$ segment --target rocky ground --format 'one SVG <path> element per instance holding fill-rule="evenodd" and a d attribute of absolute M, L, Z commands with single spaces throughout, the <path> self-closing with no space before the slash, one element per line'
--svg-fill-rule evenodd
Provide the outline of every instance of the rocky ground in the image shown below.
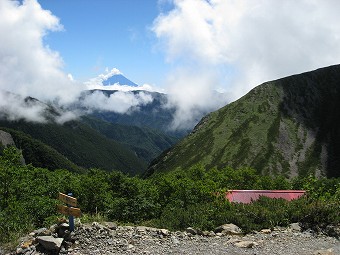
<path fill-rule="evenodd" d="M 171 232 L 165 229 L 158 229 L 139 226 L 140 227 L 118 226 L 113 223 L 103 223 L 81 224 L 77 226 L 75 231 L 70 233 L 67 223 L 53 226 L 49 229 L 42 229 L 34 231 L 21 240 L 21 244 L 17 247 L 16 251 L 6 253 L 0 249 L 0 254 L 23 254 L 27 255 L 50 254 L 88 255 L 95 254 L 191 254 L 217 254 L 244 255 L 249 254 L 253 255 L 257 254 L 270 255 L 274 254 L 325 255 L 340 255 L 340 240 L 334 237 L 330 237 L 323 235 L 316 235 L 309 231 L 302 232 L 297 223 L 288 228 L 277 228 L 273 230 L 266 229 L 258 232 L 242 236 L 240 228 L 232 224 L 227 224 L 218 228 L 213 232 L 202 232 L 189 228 L 184 232 Z"/>

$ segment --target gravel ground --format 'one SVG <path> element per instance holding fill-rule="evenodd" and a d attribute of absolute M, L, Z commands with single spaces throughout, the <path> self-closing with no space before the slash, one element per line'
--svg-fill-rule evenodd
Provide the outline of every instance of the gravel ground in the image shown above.
<path fill-rule="evenodd" d="M 228 254 L 232 255 L 255 254 L 271 255 L 276 254 L 281 255 L 283 254 L 288 255 L 292 254 L 306 255 L 317 254 L 340 255 L 340 240 L 332 237 L 322 236 L 315 236 L 309 232 L 295 232 L 287 229 L 268 233 L 257 233 L 244 236 L 225 236 L 227 235 L 205 237 L 182 232 L 170 232 L 141 227 L 134 228 L 124 227 L 119 227 L 113 231 L 106 231 L 100 228 L 98 233 L 89 228 L 84 228 L 78 232 L 77 240 L 74 246 L 64 254 L 76 255 L 85 254 L 193 254 Z M 250 248 L 241 248 L 236 245 L 245 245 Z"/>
<path fill-rule="evenodd" d="M 68 234 L 68 238 L 64 237 L 60 252 L 47 252 L 37 241 L 40 236 L 47 232 L 52 239 L 57 236 L 48 230 L 44 229 L 31 233 L 22 239 L 20 244 L 15 251 L 10 252 L 6 252 L 0 248 L 0 255 L 6 254 L 10 255 L 19 254 L 29 255 L 50 254 L 86 255 L 109 254 L 107 255 L 122 254 L 181 254 L 185 255 L 212 254 L 235 255 L 303 255 L 340 255 L 340 240 L 335 238 L 322 235 L 315 235 L 311 232 L 302 232 L 289 228 L 285 228 L 277 229 L 273 231 L 267 230 L 246 235 L 228 235 L 220 233 L 208 232 L 200 233 L 204 235 L 196 235 L 190 231 L 186 232 L 171 232 L 165 229 L 158 229 L 139 226 L 140 227 L 118 226 L 112 223 L 108 224 L 91 223 L 93 224 L 79 224 L 74 232 Z M 30 244 L 24 248 L 26 242 Z"/>

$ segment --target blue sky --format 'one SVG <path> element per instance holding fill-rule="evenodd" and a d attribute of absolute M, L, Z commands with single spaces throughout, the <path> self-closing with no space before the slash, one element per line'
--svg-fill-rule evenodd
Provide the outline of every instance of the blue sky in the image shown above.
<path fill-rule="evenodd" d="M 83 0 L 60 0 L 56 1 L 46 0 L 38 0 L 42 7 L 49 10 L 60 19 L 60 23 L 64 26 L 64 31 L 50 32 L 44 39 L 45 43 L 49 45 L 51 49 L 59 52 L 64 61 L 64 71 L 72 74 L 74 78 L 83 81 L 96 76 L 104 71 L 106 67 L 111 68 L 116 67 L 132 80 L 141 85 L 144 83 L 155 84 L 160 84 L 166 73 L 167 65 L 164 60 L 164 54 L 157 47 L 156 37 L 150 29 L 154 21 L 161 12 L 166 10 L 167 6 L 166 2 L 160 3 L 156 0 L 101 0 L 97 1 Z"/>
<path fill-rule="evenodd" d="M 84 89 L 89 89 L 88 82 L 100 83 L 102 77 L 108 75 L 106 69 L 118 68 L 128 78 L 140 85 L 149 84 L 139 89 L 159 90 L 169 94 L 169 105 L 175 108 L 174 127 L 190 125 L 197 120 L 197 112 L 207 112 L 215 110 L 239 98 L 256 86 L 264 82 L 340 63 L 340 0 L 287 0 L 283 1 L 263 0 L 99 0 L 0 0 L 0 89 L 9 91 L 25 96 L 32 96 L 42 100 L 64 104 L 72 103 Z M 142 104 L 147 101 L 129 97 L 123 102 Z M 105 104 L 114 102 L 103 98 L 96 98 L 93 103 L 101 102 Z M 13 106 L 13 102 L 7 101 L 7 107 Z M 73 75 L 73 81 L 68 74 Z"/>

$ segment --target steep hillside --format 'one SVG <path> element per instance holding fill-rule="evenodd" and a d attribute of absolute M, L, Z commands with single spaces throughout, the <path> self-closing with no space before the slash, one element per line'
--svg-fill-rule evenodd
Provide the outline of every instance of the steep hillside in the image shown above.
<path fill-rule="evenodd" d="M 340 176 L 340 66 L 337 65 L 265 83 L 255 88 L 242 98 L 204 117 L 191 134 L 171 149 L 165 152 L 153 162 L 146 173 L 147 176 L 155 172 L 168 171 L 178 168 L 185 169 L 195 164 L 200 163 L 208 168 L 230 166 L 236 168 L 249 165 L 264 174 L 282 174 L 290 177 L 312 173 L 331 177 Z"/>
<path fill-rule="evenodd" d="M 99 168 L 107 170 L 118 170 L 126 173 L 135 174 L 141 173 L 146 167 L 146 163 L 135 155 L 135 153 L 125 146 L 104 136 L 88 126 L 78 121 L 71 121 L 62 125 L 51 123 L 45 123 L 43 124 L 20 121 L 13 122 L 1 120 L 0 127 L 4 127 L 24 133 L 30 136 L 44 144 L 52 148 L 72 162 L 77 165 L 86 168 Z M 22 149 L 24 154 L 33 146 L 25 147 L 22 143 L 28 139 L 17 139 L 19 142 L 18 147 Z M 39 153 L 37 156 L 37 161 L 39 161 Z M 10 133 L 15 136 L 17 133 Z"/>
<path fill-rule="evenodd" d="M 14 145 L 21 150 L 23 158 L 25 163 L 31 164 L 36 167 L 47 168 L 51 170 L 61 169 L 65 169 L 69 170 L 73 172 L 82 172 L 85 170 L 78 166 L 61 154 L 56 150 L 36 139 L 22 132 L 11 129 L 5 128 L 1 128 L 4 130 L 0 130 L 0 134 L 5 131 L 10 135 Z M 0 145 L 1 148 L 1 142 Z"/>

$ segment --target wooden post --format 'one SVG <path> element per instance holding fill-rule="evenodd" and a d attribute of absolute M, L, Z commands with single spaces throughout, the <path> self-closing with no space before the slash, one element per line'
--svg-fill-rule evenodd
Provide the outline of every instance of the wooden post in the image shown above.
<path fill-rule="evenodd" d="M 74 231 L 74 217 L 73 215 L 69 215 L 69 227 L 71 232 Z M 68 196 L 72 197 L 73 195 L 72 193 L 68 193 Z M 69 207 L 72 205 L 68 204 L 66 205 Z"/>
<path fill-rule="evenodd" d="M 57 208 L 58 212 L 63 213 L 61 214 L 68 215 L 69 217 L 69 227 L 70 231 L 74 231 L 74 217 L 80 217 L 81 215 L 81 210 L 78 208 L 76 208 L 77 204 L 77 199 L 72 196 L 73 195 L 72 193 L 68 193 L 68 195 L 61 193 L 59 193 L 58 198 L 61 201 L 65 203 L 66 203 L 67 206 L 62 205 L 58 205 Z"/>

